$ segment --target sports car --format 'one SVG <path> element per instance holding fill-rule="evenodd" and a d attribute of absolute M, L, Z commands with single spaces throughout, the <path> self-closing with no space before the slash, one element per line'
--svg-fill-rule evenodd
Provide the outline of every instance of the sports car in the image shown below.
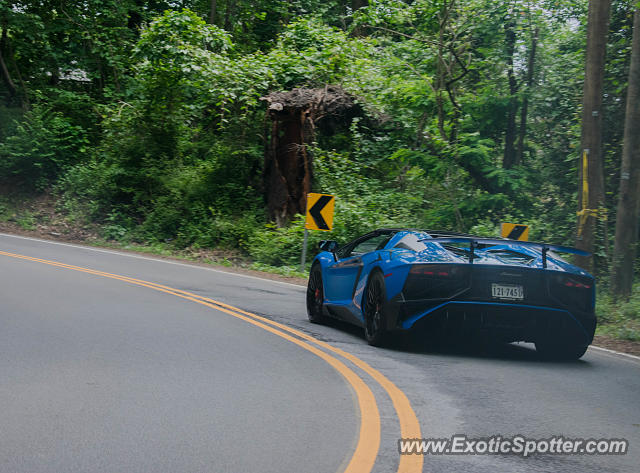
<path fill-rule="evenodd" d="M 373 345 L 383 345 L 392 331 L 416 330 L 418 334 L 429 332 L 449 335 L 482 334 L 502 342 L 533 342 L 541 356 L 552 358 L 579 359 L 593 340 L 596 325 L 595 308 L 595 282 L 592 275 L 562 259 L 557 253 L 589 254 L 574 248 L 502 239 L 491 239 L 451 232 L 405 229 L 378 229 L 340 247 L 336 241 L 322 241 L 319 245 L 320 252 L 314 259 L 310 272 L 306 297 L 308 317 L 311 322 L 320 323 L 331 317 L 363 327 L 366 340 Z"/>

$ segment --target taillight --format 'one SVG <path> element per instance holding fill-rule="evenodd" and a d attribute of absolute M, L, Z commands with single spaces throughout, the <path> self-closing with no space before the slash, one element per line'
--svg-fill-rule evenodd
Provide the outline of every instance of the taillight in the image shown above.
<path fill-rule="evenodd" d="M 549 280 L 549 288 L 551 296 L 565 306 L 585 311 L 593 309 L 593 300 L 594 286 L 593 279 L 585 276 L 571 275 L 560 273 L 551 273 Z"/>
<path fill-rule="evenodd" d="M 413 265 L 406 280 L 403 292 L 406 300 L 431 299 L 444 299 L 452 297 L 469 287 L 470 265 L 465 264 L 461 265 L 452 264 L 446 265 L 425 263 Z"/>
<path fill-rule="evenodd" d="M 586 284 L 572 279 L 568 279 L 564 281 L 564 286 L 569 287 L 581 288 L 585 289 L 589 289 L 593 286 L 590 284 Z"/>
<path fill-rule="evenodd" d="M 431 269 L 422 267 L 414 267 L 410 270 L 411 274 L 418 274 L 430 276 L 441 276 L 446 277 L 450 276 L 450 273 L 446 271 L 435 271 Z"/>
<path fill-rule="evenodd" d="M 410 270 L 410 274 L 419 275 L 429 276 L 434 277 L 449 277 L 457 275 L 458 271 L 458 268 L 451 266 L 447 266 L 428 264 L 421 264 L 417 265 L 413 265 Z"/>
<path fill-rule="evenodd" d="M 551 282 L 553 285 L 580 289 L 591 289 L 593 286 L 593 280 L 588 277 L 579 276 L 575 275 L 569 275 L 561 273 L 556 273 L 551 275 Z"/>

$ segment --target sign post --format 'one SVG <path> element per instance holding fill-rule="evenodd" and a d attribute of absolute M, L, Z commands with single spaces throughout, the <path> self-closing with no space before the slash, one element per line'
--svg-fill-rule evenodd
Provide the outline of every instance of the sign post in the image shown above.
<path fill-rule="evenodd" d="M 301 271 L 304 271 L 304 266 L 306 258 L 308 239 L 308 230 L 331 231 L 333 227 L 333 221 L 335 201 L 335 196 L 327 194 L 309 193 L 307 196 L 307 205 L 305 227 L 304 239 L 301 260 Z"/>
<path fill-rule="evenodd" d="M 301 260 L 301 272 L 304 272 L 305 266 L 306 257 L 308 240 L 308 236 L 309 230 L 305 227 L 303 246 Z"/>

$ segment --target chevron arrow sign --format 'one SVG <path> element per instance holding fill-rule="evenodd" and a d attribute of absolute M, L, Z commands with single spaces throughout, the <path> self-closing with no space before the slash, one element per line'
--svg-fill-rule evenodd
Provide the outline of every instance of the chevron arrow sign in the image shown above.
<path fill-rule="evenodd" d="M 311 193 L 307 195 L 307 207 L 305 228 L 312 230 L 331 231 L 333 227 L 333 220 L 335 200 L 335 195 Z"/>
<path fill-rule="evenodd" d="M 501 223 L 501 237 L 505 238 L 522 241 L 528 241 L 529 233 L 529 225 L 524 225 L 509 223 Z"/>

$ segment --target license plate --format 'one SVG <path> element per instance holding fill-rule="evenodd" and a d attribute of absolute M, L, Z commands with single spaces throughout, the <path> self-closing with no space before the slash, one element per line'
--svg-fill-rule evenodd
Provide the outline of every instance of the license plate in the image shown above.
<path fill-rule="evenodd" d="M 492 297 L 494 298 L 510 300 L 520 300 L 524 299 L 524 295 L 523 286 L 519 285 L 508 285 L 498 284 L 492 283 Z"/>

